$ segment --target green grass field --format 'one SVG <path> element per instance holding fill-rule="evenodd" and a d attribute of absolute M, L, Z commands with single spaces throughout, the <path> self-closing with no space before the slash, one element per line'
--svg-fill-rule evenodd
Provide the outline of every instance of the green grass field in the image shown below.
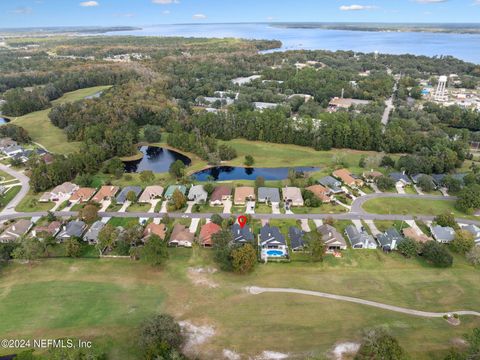
<path fill-rule="evenodd" d="M 13 119 L 12 123 L 20 126 L 26 129 L 34 142 L 38 143 L 45 147 L 49 152 L 64 154 L 70 153 L 78 151 L 80 144 L 79 142 L 68 142 L 67 137 L 64 131 L 52 125 L 48 117 L 50 109 L 35 112 L 19 117 Z M 111 86 L 98 86 L 89 88 L 82 89 L 68 93 L 56 100 L 52 101 L 52 104 L 56 105 L 64 103 L 77 101 L 83 99 L 87 96 L 92 95 L 98 92 L 109 88 Z"/>
<path fill-rule="evenodd" d="M 5 193 L 0 199 L 0 210 L 3 210 L 4 207 L 8 205 L 11 200 L 18 194 L 21 189 L 21 186 L 16 186 L 9 188 Z"/>
<path fill-rule="evenodd" d="M 22 200 L 17 206 L 15 210 L 19 212 L 27 212 L 44 211 L 48 211 L 52 209 L 55 205 L 53 202 L 41 203 L 37 200 L 42 196 L 42 193 L 34 194 L 31 190 Z"/>
<path fill-rule="evenodd" d="M 260 265 L 252 275 L 239 276 L 221 272 L 205 276 L 218 287 L 210 288 L 195 282 L 187 268 L 213 266 L 211 250 L 194 248 L 193 250 L 172 249 L 170 259 L 165 269 L 156 269 L 129 260 L 115 259 L 57 259 L 40 261 L 35 266 L 12 264 L 2 270 L 0 288 L 0 337 L 9 338 L 42 337 L 74 337 L 93 340 L 94 347 L 107 350 L 111 359 L 138 359 L 138 351 L 135 338 L 139 323 L 149 315 L 163 311 L 196 325 L 209 325 L 215 329 L 215 335 L 194 349 L 200 359 L 222 358 L 223 349 L 230 349 L 247 357 L 254 357 L 266 350 L 287 353 L 303 358 L 306 353 L 322 357 L 338 342 L 359 340 L 364 329 L 376 326 L 385 326 L 394 334 L 413 359 L 437 359 L 448 350 L 453 340 L 461 336 L 475 326 L 480 326 L 480 319 L 462 317 L 460 326 L 452 327 L 442 319 L 424 319 L 353 304 L 305 296 L 286 294 L 249 295 L 242 289 L 251 285 L 300 288 L 353 296 L 422 310 L 441 311 L 464 309 L 478 310 L 479 304 L 477 287 L 479 272 L 457 257 L 452 269 L 433 269 L 420 260 L 407 260 L 396 254 L 385 255 L 379 251 L 346 251 L 343 258 L 337 259 L 330 256 L 321 264 L 302 262 Z"/>
<path fill-rule="evenodd" d="M 457 217 L 463 217 L 468 218 L 468 216 L 454 208 L 455 201 L 451 200 L 434 200 L 424 199 L 420 200 L 404 198 L 378 198 L 367 201 L 363 206 L 363 209 L 369 213 L 380 214 L 391 214 L 414 215 L 437 215 L 445 213 L 452 213 Z"/>

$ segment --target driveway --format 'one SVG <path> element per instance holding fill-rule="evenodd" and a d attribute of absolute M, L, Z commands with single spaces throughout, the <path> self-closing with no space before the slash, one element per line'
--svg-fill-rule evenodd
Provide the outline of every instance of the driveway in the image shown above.
<path fill-rule="evenodd" d="M 155 199 L 150 201 L 151 205 L 151 209 L 150 207 L 149 213 L 154 213 L 155 211 L 155 209 L 157 205 L 161 200 L 159 199 Z"/>
<path fill-rule="evenodd" d="M 160 213 L 166 213 L 168 212 L 167 207 L 168 201 L 164 201 L 162 204 L 161 208 Z"/>
<path fill-rule="evenodd" d="M 232 205 L 233 205 L 231 200 L 226 200 L 223 202 L 224 204 L 223 214 L 230 214 L 231 212 Z"/>
<path fill-rule="evenodd" d="M 272 210 L 272 214 L 281 214 L 279 203 L 272 203 L 271 206 Z"/>
<path fill-rule="evenodd" d="M 318 228 L 322 226 L 323 224 L 323 220 L 321 219 L 316 219 L 312 220 L 314 221 L 316 228 Z"/>
<path fill-rule="evenodd" d="M 103 200 L 101 203 L 101 207 L 99 211 L 99 212 L 103 212 L 106 211 L 111 204 L 111 200 Z"/>
<path fill-rule="evenodd" d="M 187 204 L 187 208 L 185 212 L 185 213 L 190 214 L 192 213 L 192 209 L 195 204 L 195 202 L 193 201 L 188 201 Z"/>
<path fill-rule="evenodd" d="M 303 219 L 299 220 L 301 221 L 301 229 L 305 232 L 309 232 L 311 231 L 308 221 L 308 219 Z"/>
<path fill-rule="evenodd" d="M 125 213 L 128 208 L 131 204 L 131 202 L 129 201 L 125 201 L 125 202 L 122 206 L 120 210 L 117 211 L 120 213 Z"/>
<path fill-rule="evenodd" d="M 12 214 L 16 213 L 15 208 L 23 199 L 26 196 L 30 189 L 29 182 L 30 179 L 22 173 L 12 169 L 4 164 L 0 164 L 0 170 L 14 177 L 19 181 L 21 185 L 21 189 L 18 193 L 1 212 L 3 214 Z"/>
<path fill-rule="evenodd" d="M 396 189 L 399 195 L 400 194 L 406 194 L 405 191 L 404 187 L 401 185 L 395 185 Z"/>
<path fill-rule="evenodd" d="M 355 220 L 352 220 L 352 222 L 359 232 L 361 232 L 363 228 L 363 224 L 362 224 L 361 220 L 357 219 L 353 219 Z"/>
<path fill-rule="evenodd" d="M 196 233 L 200 220 L 199 218 L 196 218 L 192 219 L 189 229 L 190 232 L 192 233 Z"/>
<path fill-rule="evenodd" d="M 372 189 L 373 189 L 375 193 L 379 194 L 383 192 L 379 190 L 378 186 L 374 183 L 371 183 L 369 184 Z"/>
<path fill-rule="evenodd" d="M 376 226 L 373 220 L 364 220 L 365 224 L 369 227 L 373 236 L 376 237 L 381 233 Z"/>
<path fill-rule="evenodd" d="M 246 205 L 245 215 L 246 214 L 255 214 L 255 207 L 256 205 L 254 201 L 248 201 Z"/>

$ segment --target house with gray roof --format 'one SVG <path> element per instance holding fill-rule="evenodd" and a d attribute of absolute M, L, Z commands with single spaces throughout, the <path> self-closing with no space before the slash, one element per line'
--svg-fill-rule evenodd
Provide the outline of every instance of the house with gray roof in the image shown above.
<path fill-rule="evenodd" d="M 83 239 L 85 241 L 89 243 L 90 244 L 97 244 L 98 242 L 98 237 L 101 230 L 105 227 L 105 223 L 104 223 L 100 221 L 96 221 L 88 230 L 85 235 Z"/>
<path fill-rule="evenodd" d="M 432 174 L 431 176 L 433 180 L 433 181 L 437 187 L 442 187 L 443 185 L 443 181 L 446 175 L 444 174 Z"/>
<path fill-rule="evenodd" d="M 389 177 L 395 181 L 395 183 L 400 185 L 403 186 L 411 185 L 411 181 L 409 177 L 404 173 L 400 172 L 394 172 L 389 174 Z"/>
<path fill-rule="evenodd" d="M 258 237 L 258 244 L 261 249 L 261 260 L 267 261 L 270 259 L 284 259 L 288 258 L 288 248 L 286 243 L 285 238 L 281 233 L 278 227 L 272 227 L 267 223 L 260 229 L 260 233 Z"/>
<path fill-rule="evenodd" d="M 258 187 L 258 202 L 263 203 L 280 203 L 280 193 L 278 188 L 277 188 Z"/>
<path fill-rule="evenodd" d="M 451 227 L 444 227 L 437 225 L 433 226 L 430 226 L 430 230 L 432 235 L 435 240 L 441 243 L 449 243 L 454 240 L 455 236 L 455 230 Z"/>
<path fill-rule="evenodd" d="M 353 249 L 376 249 L 377 245 L 373 237 L 364 230 L 360 231 L 353 225 L 349 225 L 345 230 L 345 234 L 349 240 L 351 244 Z"/>
<path fill-rule="evenodd" d="M 195 185 L 190 188 L 188 195 L 188 200 L 193 201 L 197 203 L 206 203 L 208 197 L 208 193 L 205 190 L 203 185 Z"/>
<path fill-rule="evenodd" d="M 86 228 L 86 224 L 82 221 L 71 221 L 62 227 L 61 231 L 57 234 L 56 238 L 58 242 L 63 242 L 69 239 L 73 238 L 77 239 L 81 239 L 84 233 Z"/>
<path fill-rule="evenodd" d="M 306 245 L 304 239 L 305 232 L 297 227 L 293 226 L 289 228 L 289 232 L 288 234 L 290 241 L 290 246 L 293 252 L 303 251 L 305 249 Z"/>
<path fill-rule="evenodd" d="M 135 193 L 137 200 L 142 190 L 143 189 L 139 186 L 128 186 L 124 188 L 123 188 L 117 196 L 116 198 L 116 202 L 119 204 L 123 204 L 127 201 L 127 197 L 128 193 L 132 192 Z"/>
<path fill-rule="evenodd" d="M 5 147 L 3 150 L 3 152 L 6 156 L 11 157 L 15 156 L 15 155 L 23 153 L 24 151 L 23 147 L 19 145 L 10 145 L 12 146 Z"/>
<path fill-rule="evenodd" d="M 377 236 L 377 240 L 384 251 L 391 251 L 396 250 L 397 246 L 403 241 L 404 241 L 404 238 L 399 232 L 396 228 L 391 228 L 382 233 Z"/>
<path fill-rule="evenodd" d="M 332 252 L 340 250 L 344 250 L 347 249 L 347 244 L 344 238 L 338 230 L 334 227 L 327 224 L 325 224 L 317 228 L 317 231 L 321 234 L 323 242 L 324 242 L 327 248 L 327 252 Z"/>
<path fill-rule="evenodd" d="M 238 223 L 234 223 L 231 227 L 231 229 L 230 230 L 233 236 L 233 240 L 235 244 L 244 244 L 248 243 L 252 244 L 254 240 L 254 235 L 251 227 L 247 225 L 242 228 Z"/>
<path fill-rule="evenodd" d="M 28 233 L 28 232 L 34 224 L 29 220 L 21 219 L 7 227 L 4 231 L 0 236 L 0 242 L 5 243 L 12 242 L 18 240 L 22 236 Z"/>
<path fill-rule="evenodd" d="M 462 228 L 462 230 L 464 230 L 472 234 L 473 237 L 476 245 L 480 245 L 480 227 L 479 227 L 475 225 L 463 225 Z"/>
<path fill-rule="evenodd" d="M 318 180 L 318 183 L 329 189 L 330 189 L 333 194 L 338 194 L 344 192 L 341 188 L 342 184 L 341 181 L 338 180 L 331 176 L 327 176 Z"/>

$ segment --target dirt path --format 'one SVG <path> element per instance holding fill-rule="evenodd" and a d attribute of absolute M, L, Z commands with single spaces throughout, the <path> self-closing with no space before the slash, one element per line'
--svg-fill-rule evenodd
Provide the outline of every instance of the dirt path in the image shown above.
<path fill-rule="evenodd" d="M 409 315 L 431 318 L 440 318 L 447 314 L 470 315 L 480 317 L 480 312 L 463 310 L 448 312 L 428 312 L 405 308 L 357 298 L 314 291 L 286 288 L 273 288 L 249 287 L 247 289 L 249 293 L 255 295 L 265 293 L 290 293 L 320 297 L 330 299 L 355 303 L 374 307 L 382 309 L 401 313 Z"/>

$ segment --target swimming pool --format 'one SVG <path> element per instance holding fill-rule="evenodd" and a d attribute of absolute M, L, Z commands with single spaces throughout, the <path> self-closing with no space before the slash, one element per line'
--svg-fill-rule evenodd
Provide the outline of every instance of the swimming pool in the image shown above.
<path fill-rule="evenodd" d="M 285 255 L 285 253 L 283 251 L 279 250 L 267 250 L 266 253 L 268 256 L 273 257 L 280 257 Z"/>

